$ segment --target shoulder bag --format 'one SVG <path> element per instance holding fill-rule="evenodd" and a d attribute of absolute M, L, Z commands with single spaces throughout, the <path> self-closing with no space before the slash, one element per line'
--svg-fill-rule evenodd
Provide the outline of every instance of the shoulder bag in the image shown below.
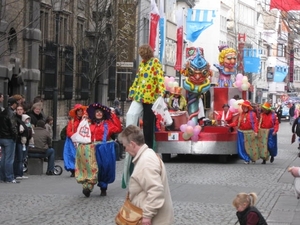
<path fill-rule="evenodd" d="M 141 225 L 142 223 L 143 213 L 142 209 L 132 204 L 129 198 L 129 193 L 128 191 L 126 198 L 126 199 L 123 205 L 119 211 L 116 217 L 115 216 L 115 221 L 117 225 Z"/>

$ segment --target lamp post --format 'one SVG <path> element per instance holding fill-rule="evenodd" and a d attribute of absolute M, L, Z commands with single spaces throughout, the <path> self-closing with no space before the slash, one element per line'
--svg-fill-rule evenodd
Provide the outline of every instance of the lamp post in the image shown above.
<path fill-rule="evenodd" d="M 59 16 L 63 9 L 64 1 L 65 0 L 51 0 L 52 8 L 52 10 L 55 14 L 55 24 L 56 22 L 55 29 L 55 38 L 56 50 L 55 57 L 56 55 L 55 71 L 54 78 L 53 97 L 53 140 L 57 140 L 57 114 L 58 94 L 58 73 L 59 53 L 59 22 L 60 18 Z"/>

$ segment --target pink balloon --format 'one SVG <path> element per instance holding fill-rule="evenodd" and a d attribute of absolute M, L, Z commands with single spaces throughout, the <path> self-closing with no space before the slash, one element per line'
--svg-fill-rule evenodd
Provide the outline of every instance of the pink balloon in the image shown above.
<path fill-rule="evenodd" d="M 196 125 L 196 124 L 193 120 L 189 120 L 187 123 L 188 127 L 189 126 L 195 127 Z"/>
<path fill-rule="evenodd" d="M 175 78 L 174 77 L 170 77 L 169 80 L 169 81 L 174 82 L 175 80 Z"/>
<path fill-rule="evenodd" d="M 229 106 L 233 106 L 233 105 L 236 100 L 234 99 L 230 99 L 229 104 Z"/>
<path fill-rule="evenodd" d="M 199 139 L 198 135 L 193 135 L 191 138 L 192 141 L 197 142 Z"/>
<path fill-rule="evenodd" d="M 202 128 L 200 128 L 202 127 L 198 125 L 194 127 L 194 135 L 198 135 L 200 132 Z"/>
<path fill-rule="evenodd" d="M 242 80 L 243 76 L 243 74 L 239 73 L 236 75 L 236 81 L 241 80 Z"/>
<path fill-rule="evenodd" d="M 182 124 L 180 127 L 180 131 L 183 132 L 187 131 L 186 130 L 187 124 Z"/>
<path fill-rule="evenodd" d="M 170 80 L 171 79 L 167 76 L 165 76 L 164 79 L 164 83 L 168 83 Z"/>
<path fill-rule="evenodd" d="M 192 135 L 194 131 L 193 127 L 188 125 L 186 128 L 186 131 L 184 131 L 188 134 L 191 134 Z"/>
<path fill-rule="evenodd" d="M 236 83 L 236 87 L 239 87 L 237 88 L 241 87 L 242 83 L 242 80 L 238 80 L 234 83 Z"/>

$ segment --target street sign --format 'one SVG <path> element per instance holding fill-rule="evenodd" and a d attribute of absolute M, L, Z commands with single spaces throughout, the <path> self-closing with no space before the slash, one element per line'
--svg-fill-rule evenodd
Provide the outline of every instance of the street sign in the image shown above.
<path fill-rule="evenodd" d="M 133 62 L 116 62 L 116 67 L 129 68 L 133 68 Z"/>

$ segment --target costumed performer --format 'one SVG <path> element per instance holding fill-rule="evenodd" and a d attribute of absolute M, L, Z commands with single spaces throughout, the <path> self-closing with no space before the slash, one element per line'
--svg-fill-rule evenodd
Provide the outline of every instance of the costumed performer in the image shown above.
<path fill-rule="evenodd" d="M 171 95 L 169 99 L 168 106 L 170 110 L 178 111 L 178 110 L 182 111 L 186 111 L 187 102 L 186 101 L 185 97 L 181 94 L 182 88 L 180 87 L 174 87 L 174 90 Z"/>
<path fill-rule="evenodd" d="M 129 98 L 132 102 L 126 115 L 126 127 L 130 125 L 137 125 L 141 114 L 142 114 L 143 126 L 143 130 L 145 142 L 149 148 L 153 149 L 154 143 L 155 119 L 155 115 L 152 110 L 152 106 L 159 96 L 163 97 L 165 92 L 164 79 L 163 73 L 162 66 L 158 58 L 154 57 L 154 53 L 152 47 L 146 44 L 139 47 L 139 54 L 142 59 L 140 64 L 134 81 L 132 85 L 129 89 Z M 129 181 L 130 174 L 130 170 L 132 158 L 127 152 L 124 162 L 124 170 L 122 183 L 122 187 L 125 189 Z"/>
<path fill-rule="evenodd" d="M 223 45 L 218 47 L 220 52 L 219 55 L 219 64 L 214 64 L 215 67 L 219 70 L 219 74 L 218 87 L 233 87 L 233 83 L 231 79 L 231 75 L 235 75 L 236 74 L 236 70 L 237 64 L 236 65 L 237 57 L 236 49 L 230 48 L 226 45 Z"/>
<path fill-rule="evenodd" d="M 217 114 L 216 120 L 221 121 L 221 124 L 224 125 L 232 123 L 233 121 L 232 122 L 233 116 L 233 111 L 232 113 L 229 109 L 229 105 L 227 104 L 225 104 L 222 106 L 223 110 L 224 111 L 220 112 L 215 111 L 216 116 Z"/>
<path fill-rule="evenodd" d="M 87 116 L 86 112 L 87 106 L 84 106 L 80 104 L 75 104 L 74 108 L 69 111 L 69 115 L 70 119 L 68 122 L 66 130 L 66 136 L 67 134 L 66 140 L 64 146 L 63 158 L 64 160 L 64 166 L 66 170 L 71 172 L 70 178 L 75 176 L 75 163 L 76 153 L 77 143 L 73 143 L 71 139 L 72 135 L 77 132 L 77 129 L 79 125 L 83 118 L 87 118 Z"/>
<path fill-rule="evenodd" d="M 87 197 L 89 197 L 97 181 L 101 191 L 101 196 L 106 196 L 106 191 L 109 183 L 113 182 L 115 178 L 115 168 L 116 164 L 115 147 L 114 141 L 110 138 L 113 134 L 122 132 L 122 128 L 120 120 L 115 114 L 111 112 L 110 108 L 98 103 L 95 103 L 88 106 L 87 111 L 89 117 L 91 121 L 90 127 L 91 135 L 91 144 L 79 144 L 77 150 L 76 158 L 75 175 L 77 182 L 82 184 L 83 188 L 83 194 Z"/>
<path fill-rule="evenodd" d="M 227 125 L 230 127 L 237 127 L 238 131 L 237 130 L 238 135 L 237 140 L 238 156 L 245 161 L 245 164 L 249 164 L 251 160 L 253 163 L 260 158 L 259 152 L 257 144 L 258 123 L 257 118 L 255 114 L 252 110 L 253 109 L 250 102 L 247 99 L 243 102 L 238 104 L 242 106 L 242 111 L 239 115 L 238 119 L 232 123 Z"/>
<path fill-rule="evenodd" d="M 277 116 L 275 112 L 274 113 L 271 106 L 269 102 L 265 102 L 261 107 L 261 112 L 259 121 L 258 144 L 259 149 L 260 153 L 260 158 L 264 159 L 263 160 L 262 164 L 266 164 L 266 162 L 269 158 L 269 154 L 271 157 L 270 162 L 272 163 L 274 160 L 274 158 L 277 154 L 277 134 L 279 127 L 279 122 Z"/>

